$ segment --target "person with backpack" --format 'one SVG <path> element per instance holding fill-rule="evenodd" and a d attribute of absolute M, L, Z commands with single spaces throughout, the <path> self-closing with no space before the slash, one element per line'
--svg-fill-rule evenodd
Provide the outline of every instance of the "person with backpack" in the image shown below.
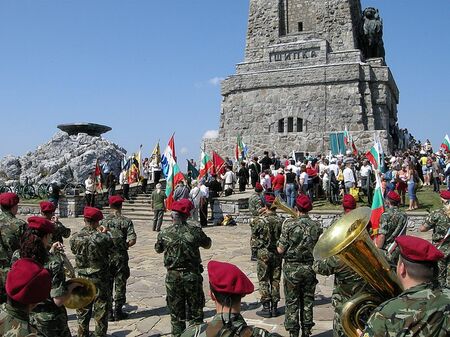
<path fill-rule="evenodd" d="M 207 266 L 209 279 L 210 291 L 210 295 L 215 304 L 216 313 L 211 322 L 193 326 L 191 326 L 184 331 L 181 337 L 230 337 L 234 336 L 245 337 L 275 337 L 280 335 L 275 333 L 271 333 L 261 328 L 248 326 L 241 314 L 241 302 L 243 297 L 254 292 L 254 286 L 245 274 L 235 265 L 228 263 L 216 261 L 210 261 Z"/>

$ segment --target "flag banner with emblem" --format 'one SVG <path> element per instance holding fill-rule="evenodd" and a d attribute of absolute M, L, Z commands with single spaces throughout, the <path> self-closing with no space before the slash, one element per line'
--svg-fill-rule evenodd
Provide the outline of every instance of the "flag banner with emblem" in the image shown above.
<path fill-rule="evenodd" d="M 102 171 L 97 158 L 95 169 L 94 172 L 96 190 L 102 191 L 101 190 L 103 189 L 102 182 Z"/>
<path fill-rule="evenodd" d="M 127 158 L 125 157 L 124 156 L 122 163 L 122 170 L 123 170 L 129 171 L 130 167 L 131 169 L 132 157 Z"/>
<path fill-rule="evenodd" d="M 166 179 L 168 178 L 170 166 L 172 161 L 176 162 L 175 155 L 175 151 L 174 134 L 173 134 L 169 141 L 167 146 L 162 156 L 161 157 L 161 169 L 163 174 Z"/>
<path fill-rule="evenodd" d="M 441 145 L 441 148 L 446 152 L 450 152 L 450 139 L 447 133 L 446 136 L 445 136 L 443 141 Z"/>
<path fill-rule="evenodd" d="M 216 174 L 224 174 L 225 170 L 225 166 L 226 164 L 224 159 L 214 151 L 212 155 L 214 157 L 212 158 L 213 164 L 213 172 Z"/>
<path fill-rule="evenodd" d="M 248 149 L 244 142 L 243 143 L 241 135 L 238 135 L 237 140 L 237 142 L 235 148 L 235 159 L 236 161 L 240 161 L 246 159 L 247 155 Z"/>
<path fill-rule="evenodd" d="M 155 146 L 152 152 L 151 157 L 151 162 L 155 164 L 155 165 L 159 165 L 161 161 L 161 156 L 159 140 L 158 142 Z"/>
<path fill-rule="evenodd" d="M 200 179 L 205 176 L 206 176 L 208 172 L 211 168 L 213 165 L 213 163 L 209 156 L 202 150 L 201 153 L 200 169 L 199 176 L 198 178 Z"/>
<path fill-rule="evenodd" d="M 380 220 L 381 216 L 384 212 L 384 201 L 381 189 L 381 181 L 380 176 L 377 171 L 375 174 L 376 178 L 376 186 L 374 192 L 373 200 L 371 208 L 372 212 L 370 221 L 372 230 L 372 238 L 376 237 L 378 234 L 380 224 Z"/>
<path fill-rule="evenodd" d="M 137 156 L 137 154 L 133 154 L 132 158 L 131 159 L 131 164 L 130 168 L 128 172 L 128 180 L 129 184 L 131 184 L 139 181 L 139 162 Z"/>
<path fill-rule="evenodd" d="M 199 172 L 188 159 L 187 161 L 187 170 L 191 172 L 191 178 L 193 179 L 197 179 L 199 176 Z"/>

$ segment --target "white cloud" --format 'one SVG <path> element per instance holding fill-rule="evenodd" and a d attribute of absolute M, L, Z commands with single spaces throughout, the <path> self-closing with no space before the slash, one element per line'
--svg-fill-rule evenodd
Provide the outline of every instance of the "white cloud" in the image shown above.
<path fill-rule="evenodd" d="M 214 139 L 218 137 L 219 133 L 219 131 L 217 130 L 209 130 L 205 132 L 203 136 L 204 139 Z"/>
<path fill-rule="evenodd" d="M 222 77 L 215 77 L 213 78 L 212 78 L 208 80 L 209 84 L 214 85 L 212 86 L 216 86 L 220 85 L 220 83 L 225 79 Z"/>
<path fill-rule="evenodd" d="M 189 151 L 187 147 L 182 147 L 180 151 L 180 153 L 184 155 L 189 153 Z"/>

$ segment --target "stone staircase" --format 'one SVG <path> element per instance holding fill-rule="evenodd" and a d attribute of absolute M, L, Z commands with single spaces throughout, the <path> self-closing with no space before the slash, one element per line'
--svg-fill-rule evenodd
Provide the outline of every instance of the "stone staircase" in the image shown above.
<path fill-rule="evenodd" d="M 129 200 L 124 202 L 122 208 L 122 214 L 127 217 L 134 221 L 145 221 L 152 224 L 153 222 L 153 210 L 151 207 L 151 192 L 144 194 L 138 194 L 134 196 Z M 170 212 L 165 212 L 162 222 L 171 221 Z"/>

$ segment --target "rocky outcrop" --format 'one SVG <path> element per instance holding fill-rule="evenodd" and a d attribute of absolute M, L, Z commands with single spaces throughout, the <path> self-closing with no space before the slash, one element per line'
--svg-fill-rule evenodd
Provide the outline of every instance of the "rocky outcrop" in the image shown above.
<path fill-rule="evenodd" d="M 28 178 L 29 182 L 34 184 L 49 183 L 54 180 L 62 184 L 69 182 L 84 182 L 88 175 L 93 173 L 97 159 L 101 163 L 107 161 L 112 169 L 118 174 L 120 169 L 120 164 L 127 151 L 112 142 L 100 137 L 95 137 L 81 133 L 77 135 L 70 136 L 64 132 L 57 132 L 48 143 L 40 146 L 33 152 L 28 152 L 26 155 L 18 157 L 12 156 L 7 156 L 0 160 L 0 180 L 4 182 L 15 181 L 19 180 L 23 182 Z"/>

